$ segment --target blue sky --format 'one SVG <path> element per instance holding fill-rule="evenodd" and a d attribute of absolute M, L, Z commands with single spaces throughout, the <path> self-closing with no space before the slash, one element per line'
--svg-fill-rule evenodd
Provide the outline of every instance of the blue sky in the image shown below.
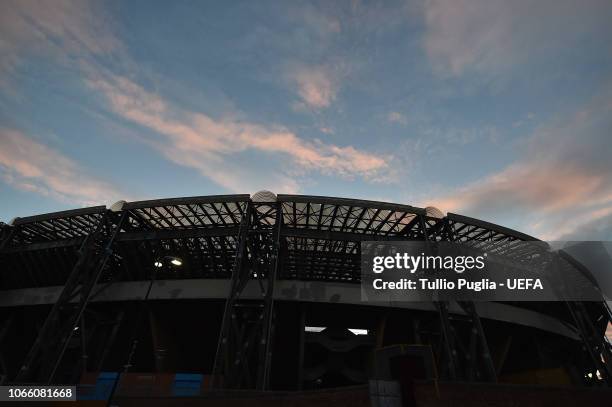
<path fill-rule="evenodd" d="M 288 2 L 274 1 L 250 2 L 52 1 L 4 1 L 0 2 L 0 219 L 91 205 L 161 197 L 254 192 L 263 188 L 279 193 L 343 196 L 428 206 L 481 218 L 548 239 L 612 239 L 612 7 L 609 1 L 526 0 L 510 1 L 484 0 Z"/>

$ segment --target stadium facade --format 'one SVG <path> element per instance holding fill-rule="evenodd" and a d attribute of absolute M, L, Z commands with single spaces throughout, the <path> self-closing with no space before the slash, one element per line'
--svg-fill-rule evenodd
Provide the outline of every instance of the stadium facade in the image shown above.
<path fill-rule="evenodd" d="M 482 382 L 566 384 L 577 386 L 609 385 L 612 381 L 610 349 L 604 334 L 611 316 L 605 302 L 450 302 L 375 304 L 360 301 L 360 242 L 407 240 L 450 241 L 474 247 L 505 244 L 507 248 L 535 238 L 513 230 L 465 216 L 404 205 L 343 198 L 274 194 L 264 191 L 255 194 L 191 197 L 117 203 L 110 208 L 100 206 L 19 218 L 3 226 L 0 253 L 0 366 L 3 383 L 79 383 L 91 372 L 203 374 L 209 388 L 295 390 L 335 387 L 365 383 L 375 369 L 375 353 L 401 343 L 432 357 L 429 376 L 452 382 Z"/>

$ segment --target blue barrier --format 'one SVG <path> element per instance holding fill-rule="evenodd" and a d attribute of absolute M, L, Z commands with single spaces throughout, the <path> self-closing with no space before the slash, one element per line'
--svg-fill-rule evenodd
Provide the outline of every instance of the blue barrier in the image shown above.
<path fill-rule="evenodd" d="M 108 400 L 110 397 L 114 386 L 119 376 L 119 372 L 101 372 L 98 376 L 95 385 L 85 385 L 81 384 L 77 385 L 77 400 Z"/>
<path fill-rule="evenodd" d="M 172 392 L 174 396 L 183 397 L 196 396 L 200 394 L 201 387 L 203 380 L 203 374 L 198 374 L 176 373 L 174 381 L 172 387 Z"/>

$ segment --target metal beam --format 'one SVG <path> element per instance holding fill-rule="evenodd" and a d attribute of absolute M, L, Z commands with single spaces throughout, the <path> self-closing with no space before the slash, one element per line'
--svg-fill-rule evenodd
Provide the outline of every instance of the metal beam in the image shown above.
<path fill-rule="evenodd" d="M 447 219 L 454 222 L 471 225 L 477 226 L 486 229 L 491 230 L 510 236 L 514 237 L 520 240 L 531 241 L 539 241 L 539 239 L 521 232 L 516 231 L 512 229 L 488 222 L 473 218 L 449 212 L 447 215 Z"/>
<path fill-rule="evenodd" d="M 14 253 L 29 252 L 33 251 L 55 249 L 55 248 L 76 247 L 81 245 L 85 237 L 79 237 L 77 238 L 72 238 L 41 242 L 37 242 L 15 247 L 10 247 L 6 248 L 1 252 L 8 254 Z"/>
<path fill-rule="evenodd" d="M 118 242 L 127 241 L 163 240 L 176 239 L 182 239 L 202 237 L 229 236 L 237 236 L 239 232 L 239 227 L 227 226 L 229 227 L 196 228 L 198 229 L 171 229 L 151 230 L 139 232 L 124 232 L 119 234 L 116 239 Z"/>
<path fill-rule="evenodd" d="M 389 236 L 369 234 L 346 232 L 323 230 L 299 228 L 283 227 L 281 231 L 281 237 L 294 237 L 325 240 L 338 241 L 354 241 L 358 242 L 363 241 L 393 241 L 402 240 L 406 237 L 400 236 Z"/>
<path fill-rule="evenodd" d="M 88 236 L 81 246 L 79 259 L 73 269 L 58 299 L 53 306 L 15 378 L 15 382 L 28 382 L 34 380 L 47 383 L 51 383 L 59 366 L 70 339 L 88 304 L 93 290 L 101 274 L 112 251 L 112 244 L 126 217 L 124 212 L 115 225 L 114 216 L 109 211 L 102 216 L 96 230 Z M 76 306 L 70 304 L 74 299 Z"/>
<path fill-rule="evenodd" d="M 249 201 L 247 205 L 246 213 L 241 222 L 236 247 L 236 254 L 233 267 L 229 290 L 226 301 L 223 318 L 220 330 L 217 348 L 213 370 L 213 387 L 232 386 L 232 373 L 234 369 L 234 360 L 240 357 L 240 353 L 236 354 L 236 347 L 242 347 L 243 343 L 235 343 L 235 338 L 232 337 L 233 325 L 235 318 L 234 309 L 234 305 L 241 293 L 240 287 L 243 277 L 247 259 L 247 241 L 252 215 L 252 205 Z M 222 377 L 224 382 L 220 382 Z"/>
<path fill-rule="evenodd" d="M 76 209 L 49 213 L 32 216 L 15 218 L 13 225 L 15 226 L 46 221 L 61 218 L 90 215 L 102 215 L 106 210 L 106 206 L 96 206 L 92 207 L 82 208 Z"/>
<path fill-rule="evenodd" d="M 248 194 L 237 194 L 235 195 L 217 195 L 203 196 L 183 197 L 164 199 L 147 200 L 130 202 L 125 203 L 123 207 L 124 210 L 140 209 L 156 207 L 183 205 L 198 204 L 207 203 L 227 203 L 231 202 L 242 203 L 249 201 L 250 197 Z"/>
<path fill-rule="evenodd" d="M 279 194 L 277 197 L 279 202 L 309 203 L 313 203 L 329 205 L 349 206 L 360 207 L 367 207 L 377 209 L 385 209 L 400 212 L 408 212 L 414 214 L 425 214 L 425 210 L 421 208 L 415 207 L 408 205 L 396 204 L 385 202 L 332 197 L 320 196 L 298 195 L 289 195 Z"/>
<path fill-rule="evenodd" d="M 184 239 L 202 237 L 229 236 L 237 236 L 239 228 L 232 226 L 226 227 L 216 227 L 191 229 L 187 228 L 183 229 L 162 229 L 122 232 L 117 235 L 116 241 L 140 241 L 153 240 Z M 58 248 L 75 247 L 83 243 L 84 237 L 73 238 L 42 242 L 38 242 L 16 247 L 6 248 L 2 252 L 7 254 L 42 250 L 46 250 Z"/>
<path fill-rule="evenodd" d="M 278 272 L 281 231 L 281 227 L 283 220 L 281 205 L 277 203 L 274 229 L 272 231 L 272 242 L 271 253 L 266 253 L 272 256 L 268 260 L 268 265 L 266 274 L 267 286 L 265 289 L 264 304 L 264 311 L 262 317 L 263 326 L 260 340 L 259 361 L 259 370 L 257 379 L 257 388 L 261 390 L 268 390 L 272 355 L 272 348 L 271 343 L 274 331 L 273 327 L 274 313 L 274 287 Z"/>

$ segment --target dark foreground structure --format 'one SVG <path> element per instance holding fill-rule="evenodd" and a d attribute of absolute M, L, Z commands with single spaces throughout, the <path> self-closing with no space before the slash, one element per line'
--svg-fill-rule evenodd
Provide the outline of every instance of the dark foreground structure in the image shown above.
<path fill-rule="evenodd" d="M 193 396 L 192 405 L 204 397 L 210 405 L 234 393 L 235 405 L 257 405 L 255 391 L 270 390 L 261 405 L 283 403 L 283 397 L 305 398 L 301 405 L 317 404 L 356 405 L 368 391 L 368 379 L 380 375 L 381 361 L 393 354 L 409 355 L 422 380 L 414 392 L 444 399 L 444 388 L 457 394 L 479 385 L 481 395 L 494 388 L 500 401 L 505 393 L 538 394 L 551 386 L 570 386 L 579 394 L 610 400 L 610 393 L 585 387 L 608 387 L 612 382 L 610 346 L 603 335 L 611 317 L 605 302 L 436 303 L 367 304 L 360 297 L 360 242 L 375 240 L 416 240 L 449 241 L 480 248 L 504 247 L 515 262 L 530 254 L 521 251 L 521 242 L 535 240 L 530 236 L 486 222 L 429 208 L 341 198 L 274 194 L 264 191 L 252 195 L 209 196 L 128 202 L 15 219 L 10 225 L 2 225 L 0 247 L 0 374 L 2 383 L 79 383 L 83 398 L 125 398 L 123 405 L 157 397 L 169 406 L 169 397 Z M 387 374 L 401 381 L 401 367 L 387 366 Z M 551 391 L 558 399 L 569 399 L 563 392 Z M 236 397 L 238 388 L 251 391 Z"/>

